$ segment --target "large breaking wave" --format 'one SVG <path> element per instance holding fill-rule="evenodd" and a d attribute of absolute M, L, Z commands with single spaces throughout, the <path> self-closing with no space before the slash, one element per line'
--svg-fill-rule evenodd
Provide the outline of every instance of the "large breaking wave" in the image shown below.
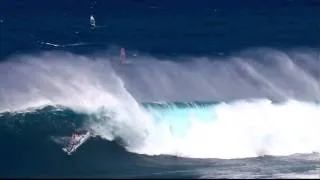
<path fill-rule="evenodd" d="M 41 107 L 54 106 L 55 111 L 59 106 L 63 107 L 62 111 L 69 109 L 76 114 L 84 114 L 82 125 L 91 128 L 101 137 L 110 141 L 120 139 L 122 144 L 128 151 L 143 154 L 154 155 L 163 154 L 197 158 L 233 158 L 252 157 L 262 155 L 287 155 L 297 153 L 305 153 L 320 152 L 319 132 L 317 128 L 320 124 L 320 107 L 317 102 L 320 98 L 320 64 L 318 50 L 304 50 L 285 52 L 267 49 L 260 49 L 244 52 L 225 59 L 184 57 L 184 62 L 161 59 L 146 56 L 132 57 L 133 64 L 120 66 L 117 57 L 100 55 L 82 56 L 64 52 L 50 52 L 34 55 L 26 55 L 14 56 L 0 64 L 1 89 L 0 94 L 0 109 L 2 118 L 7 119 L 6 123 L 24 118 L 13 112 L 29 111 L 33 113 Z M 185 103 L 192 101 L 205 101 L 210 103 Z M 182 103 L 172 103 L 177 101 Z"/>

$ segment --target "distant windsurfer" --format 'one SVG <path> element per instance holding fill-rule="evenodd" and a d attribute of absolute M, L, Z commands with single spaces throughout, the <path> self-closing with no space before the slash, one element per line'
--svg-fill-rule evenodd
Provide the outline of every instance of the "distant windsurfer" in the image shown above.
<path fill-rule="evenodd" d="M 95 28 L 96 24 L 95 20 L 92 14 L 90 17 L 90 24 L 93 28 L 94 26 Z"/>
<path fill-rule="evenodd" d="M 121 48 L 120 51 L 120 60 L 122 64 L 126 63 L 126 53 L 124 48 Z"/>

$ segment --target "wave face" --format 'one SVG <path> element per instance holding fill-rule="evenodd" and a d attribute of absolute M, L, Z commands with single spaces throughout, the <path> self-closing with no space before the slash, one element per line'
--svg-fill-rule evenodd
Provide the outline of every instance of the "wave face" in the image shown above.
<path fill-rule="evenodd" d="M 2 177 L 72 177 L 76 176 L 87 177 L 112 177 L 116 178 L 135 177 L 183 177 L 187 178 L 234 177 L 316 177 L 320 157 L 313 155 L 287 158 L 281 157 L 275 159 L 268 157 L 261 159 L 249 159 L 233 160 L 228 162 L 218 159 L 275 155 L 287 155 L 291 154 L 319 152 L 319 105 L 312 103 L 289 102 L 281 104 L 273 104 L 266 100 L 264 101 L 238 102 L 226 104 L 214 103 L 180 103 L 168 104 L 150 103 L 142 105 L 143 112 L 152 117 L 153 129 L 146 139 L 144 145 L 135 149 L 136 153 L 132 153 L 133 144 L 123 144 L 122 137 L 116 137 L 114 141 L 105 141 L 106 135 L 112 133 L 117 134 L 120 129 L 102 126 L 108 121 L 112 124 L 116 124 L 116 119 L 106 119 L 96 114 L 79 113 L 65 107 L 49 106 L 27 112 L 8 112 L 0 114 L 0 134 L 2 138 L 0 142 L 1 147 L 0 152 L 2 161 L 0 165 Z M 92 118 L 101 117 L 99 125 L 94 124 L 99 136 L 92 138 L 79 148 L 70 158 L 61 149 L 71 132 L 75 129 L 93 123 Z M 149 155 L 164 154 L 183 157 L 219 158 L 213 161 L 186 159 L 175 159 L 159 156 L 155 157 L 142 156 L 137 154 L 145 154 Z M 293 163 L 307 171 L 302 174 L 283 171 L 283 167 L 289 162 Z M 265 174 L 255 175 L 245 171 L 255 171 L 251 167 L 260 167 L 262 159 L 271 168 L 264 168 Z M 117 121 L 119 128 L 125 128 L 126 123 Z M 217 173 L 209 169 L 216 163 Z M 273 170 L 276 166 L 279 170 Z M 230 171 L 231 166 L 235 169 Z M 159 168 L 163 169 L 160 173 Z"/>
<path fill-rule="evenodd" d="M 297 153 L 306 153 L 319 152 L 319 132 L 316 127 L 319 127 L 319 106 L 317 102 L 319 98 L 319 63 L 316 51 L 309 50 L 286 53 L 274 50 L 262 49 L 249 52 L 244 52 L 239 55 L 222 60 L 214 59 L 188 58 L 190 61 L 176 62 L 164 60 L 156 61 L 152 58 L 147 56 L 131 59 L 134 63 L 124 66 L 118 66 L 115 57 L 110 56 L 106 57 L 100 56 L 86 57 L 63 52 L 49 52 L 36 55 L 28 55 L 16 56 L 0 64 L 0 75 L 2 84 L 0 98 L 0 111 L 9 113 L 11 118 L 13 112 L 35 112 L 35 109 L 48 106 L 69 108 L 72 112 L 86 115 L 83 121 L 83 126 L 90 127 L 102 138 L 111 141 L 121 139 L 121 144 L 127 151 L 140 154 L 155 155 L 161 154 L 197 158 L 234 158 L 253 157 L 261 155 L 287 155 Z M 186 103 L 194 100 L 201 101 L 207 100 L 208 104 Z M 155 100 L 163 102 L 149 104 Z M 171 104 L 176 101 L 183 102 L 179 104 Z M 3 113 L 1 118 L 8 119 Z M 13 114 L 14 119 L 20 116 Z"/>
<path fill-rule="evenodd" d="M 319 152 L 320 146 L 318 139 L 319 135 L 318 127 L 320 114 L 319 112 L 320 105 L 315 103 L 305 103 L 294 101 L 278 104 L 274 104 L 267 100 L 250 101 L 242 101 L 226 104 L 196 104 L 192 103 L 188 104 L 145 104 L 142 111 L 151 118 L 153 126 L 148 135 L 143 146 L 136 150 L 139 153 L 153 155 L 158 154 L 173 155 L 185 157 L 204 158 L 233 158 L 254 157 L 264 155 L 288 155 L 298 153 L 308 153 Z M 100 130 L 101 136 L 107 138 L 106 134 L 114 133 L 113 138 L 125 138 L 125 136 L 115 136 L 120 130 L 115 127 L 100 127 L 106 123 L 116 124 L 115 119 L 111 118 L 113 113 L 104 112 L 105 116 L 101 116 L 102 112 L 95 114 L 88 114 L 78 113 L 66 108 L 60 108 L 48 106 L 31 112 L 17 113 L 1 113 L 1 126 L 2 132 L 15 135 L 34 138 L 38 136 L 48 136 L 53 137 L 66 136 L 75 129 L 80 127 L 95 118 L 102 122 L 95 122 L 93 127 L 97 127 L 96 132 Z M 117 122 L 119 127 L 124 128 L 126 124 L 125 122 Z M 126 148 L 131 149 L 130 144 L 126 144 Z"/>

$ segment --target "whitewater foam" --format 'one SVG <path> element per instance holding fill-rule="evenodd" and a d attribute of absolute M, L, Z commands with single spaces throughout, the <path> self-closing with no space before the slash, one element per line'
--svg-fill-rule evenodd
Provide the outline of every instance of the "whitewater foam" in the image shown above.
<path fill-rule="evenodd" d="M 312 103 L 294 101 L 278 104 L 274 104 L 267 100 L 248 102 L 242 101 L 226 104 L 212 105 L 211 110 L 203 109 L 203 111 L 208 111 L 212 113 L 214 118 L 209 121 L 203 121 L 203 118 L 197 118 L 197 114 L 192 115 L 193 120 L 187 117 L 185 121 L 191 120 L 190 125 L 184 129 L 185 133 L 183 136 L 176 136 L 170 133 L 169 129 L 171 124 L 162 125 L 157 126 L 157 130 L 149 138 L 146 145 L 137 152 L 139 153 L 152 155 L 167 154 L 195 158 L 234 158 L 255 157 L 263 155 L 289 155 L 297 153 L 305 153 L 320 152 L 320 132 L 318 127 L 320 127 L 320 106 Z M 164 123 L 166 118 L 174 118 L 163 115 Z M 178 123 L 177 127 L 180 127 Z"/>

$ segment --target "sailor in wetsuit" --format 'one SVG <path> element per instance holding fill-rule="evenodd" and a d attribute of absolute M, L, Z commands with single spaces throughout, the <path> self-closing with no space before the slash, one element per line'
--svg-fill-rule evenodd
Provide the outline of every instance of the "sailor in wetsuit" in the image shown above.
<path fill-rule="evenodd" d="M 76 133 L 73 133 L 70 141 L 70 145 L 72 146 L 76 144 L 77 137 L 80 136 Z"/>

